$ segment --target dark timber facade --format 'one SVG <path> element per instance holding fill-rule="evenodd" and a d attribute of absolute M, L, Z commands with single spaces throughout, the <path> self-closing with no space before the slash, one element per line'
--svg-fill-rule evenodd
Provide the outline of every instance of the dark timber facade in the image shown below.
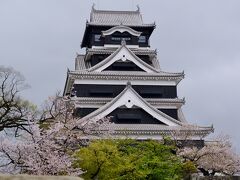
<path fill-rule="evenodd" d="M 112 123 L 111 127 L 114 131 L 114 135 L 120 136 L 125 135 L 142 139 L 151 138 L 159 139 L 166 135 L 170 135 L 177 131 L 184 133 L 191 133 L 194 138 L 201 138 L 213 131 L 213 127 L 206 127 L 192 126 L 188 124 L 183 115 L 181 108 L 186 100 L 178 98 L 177 91 L 177 85 L 184 77 L 184 72 L 173 73 L 162 71 L 158 60 L 156 51 L 150 48 L 149 40 L 155 27 L 155 23 L 149 24 L 143 23 L 142 16 L 139 9 L 135 11 L 108 11 L 96 10 L 93 6 L 90 17 L 90 21 L 86 23 L 86 27 L 81 46 L 81 48 L 86 48 L 86 54 L 78 54 L 75 60 L 75 70 L 68 72 L 64 92 L 64 96 L 68 96 L 75 105 L 75 115 L 82 117 L 84 122 L 97 121 L 102 118 L 106 117 L 110 117 Z"/>

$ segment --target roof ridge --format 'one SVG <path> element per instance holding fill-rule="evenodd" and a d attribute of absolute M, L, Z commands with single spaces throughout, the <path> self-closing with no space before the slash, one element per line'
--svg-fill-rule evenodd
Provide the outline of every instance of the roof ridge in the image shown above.
<path fill-rule="evenodd" d="M 142 25 L 143 23 L 142 15 L 140 12 L 139 6 L 136 11 L 125 10 L 127 11 L 109 10 L 99 10 L 95 9 L 94 4 L 93 6 L 90 15 L 90 23 L 93 22 L 97 23 L 110 25 L 111 24 L 117 24 L 121 23 L 125 25 Z"/>
<path fill-rule="evenodd" d="M 100 13 L 117 13 L 115 14 L 120 13 L 131 13 L 142 14 L 140 12 L 136 10 L 136 11 L 125 10 L 123 11 L 119 11 L 115 10 L 117 11 L 113 10 L 96 10 L 95 8 L 94 12 L 97 13 L 95 12 Z"/>
<path fill-rule="evenodd" d="M 77 57 L 81 56 L 85 56 L 85 54 L 78 54 L 77 52 Z"/>
<path fill-rule="evenodd" d="M 141 26 L 148 27 L 155 27 L 156 26 L 155 22 L 153 23 L 149 23 L 145 24 L 147 23 L 137 24 L 125 24 L 127 23 L 123 24 L 126 26 L 133 27 L 143 27 Z M 97 25 L 102 26 L 112 26 L 121 25 L 121 23 L 119 24 L 113 24 L 115 23 L 111 24 L 103 24 L 100 22 L 93 22 L 91 21 L 86 23 L 89 25 L 92 25 L 99 26 Z"/>
<path fill-rule="evenodd" d="M 115 13 L 122 13 L 120 12 L 127 13 L 125 12 L 130 13 L 128 12 L 135 13 L 139 13 L 140 15 L 140 9 L 139 5 L 135 6 L 138 8 L 134 11 L 132 10 L 120 10 L 122 11 L 116 10 L 110 10 L 104 9 L 106 10 L 100 9 L 96 9 L 95 7 L 95 3 L 93 3 L 92 8 L 92 12 L 112 12 L 110 13 L 115 12 L 113 13 L 117 12 Z"/>
<path fill-rule="evenodd" d="M 95 9 L 95 4 L 93 4 L 92 8 L 92 12 L 103 13 L 132 13 L 141 14 L 140 11 L 139 7 L 137 7 L 137 10 L 110 10 L 104 9 L 106 10 L 102 9 Z"/>
<path fill-rule="evenodd" d="M 185 75 L 184 71 L 180 72 L 172 72 L 162 71 L 163 70 L 159 71 L 164 74 L 182 74 L 184 77 Z"/>

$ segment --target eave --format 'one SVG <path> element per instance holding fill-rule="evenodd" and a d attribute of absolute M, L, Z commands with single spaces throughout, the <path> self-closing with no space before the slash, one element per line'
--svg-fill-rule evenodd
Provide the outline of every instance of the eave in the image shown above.
<path fill-rule="evenodd" d="M 114 98 L 109 98 L 91 97 L 72 97 L 71 100 L 75 105 L 76 108 L 98 108 L 104 105 L 112 100 Z M 149 98 L 144 98 L 146 101 L 154 107 L 159 109 L 162 108 L 168 108 L 173 109 L 171 108 L 177 109 L 181 107 L 185 102 L 185 99 L 180 99 L 176 98 L 172 99 L 168 98 L 169 99 L 161 98 L 163 99 Z"/>
<path fill-rule="evenodd" d="M 109 134 L 113 138 L 122 139 L 131 138 L 141 140 L 153 139 L 157 140 L 161 140 L 165 137 L 170 137 L 175 139 L 176 140 L 201 140 L 203 139 L 210 134 L 214 132 L 214 130 L 213 126 L 207 126 L 205 127 L 189 125 L 185 126 L 179 126 L 177 127 L 160 125 L 152 124 L 115 124 L 113 123 L 108 126 L 101 126 L 96 129 L 92 129 L 90 133 L 92 135 L 82 136 L 81 135 L 81 139 L 92 139 L 105 138 L 109 138 Z M 74 134 L 78 135 L 78 130 L 76 127 Z"/>
<path fill-rule="evenodd" d="M 118 48 L 106 48 L 102 47 L 104 48 L 88 48 L 86 52 L 86 56 L 92 55 L 95 54 L 110 54 L 114 53 L 117 49 Z M 137 55 L 148 55 L 155 56 L 157 55 L 157 51 L 155 50 L 150 49 L 146 48 L 148 49 L 138 48 L 140 49 L 131 49 L 132 52 Z"/>
<path fill-rule="evenodd" d="M 64 97 L 67 93 L 69 89 L 70 85 L 68 84 L 72 81 L 69 81 L 69 69 L 67 69 L 67 76 L 64 87 L 63 95 Z"/>
<path fill-rule="evenodd" d="M 64 91 L 64 95 L 65 95 L 70 92 L 71 88 L 76 80 L 79 81 L 91 81 L 104 80 L 102 81 L 109 80 L 113 80 L 117 81 L 121 80 L 133 82 L 136 81 L 146 81 L 144 82 L 151 81 L 162 81 L 173 82 L 177 85 L 184 77 L 184 72 L 180 73 L 169 73 L 161 71 L 160 73 L 155 73 L 135 72 L 130 72 L 132 71 L 126 72 L 112 71 L 94 72 L 90 72 L 86 70 L 81 70 L 83 71 L 69 71 L 67 74 L 67 79 Z"/>
<path fill-rule="evenodd" d="M 106 30 L 116 26 L 120 25 L 122 24 L 111 24 L 113 25 L 107 24 L 108 25 L 95 23 L 90 22 L 86 22 L 86 26 L 83 37 L 82 39 L 83 39 L 81 44 L 81 48 L 87 47 L 88 41 L 87 43 L 88 35 L 88 34 L 91 28 L 98 27 L 103 27 L 104 30 Z M 154 23 L 150 24 L 134 25 L 124 25 L 127 26 L 136 30 L 140 30 L 139 31 L 142 29 L 145 30 L 145 29 L 149 30 L 150 34 L 149 35 L 150 37 L 153 31 L 156 27 L 156 24 Z"/>
<path fill-rule="evenodd" d="M 125 26 L 126 26 L 133 28 L 137 28 L 135 27 L 140 28 L 148 28 L 154 30 L 156 28 L 156 24 L 155 23 L 151 23 L 149 24 L 123 24 Z M 90 26 L 95 26 L 100 27 L 98 26 L 108 27 L 110 28 L 121 25 L 123 25 L 120 23 L 116 24 L 105 24 L 93 22 L 87 22 L 87 25 Z"/>
<path fill-rule="evenodd" d="M 146 136 L 159 136 L 164 137 L 168 136 L 173 137 L 177 139 L 187 138 L 191 139 L 192 138 L 203 138 L 210 134 L 214 132 L 214 128 L 211 126 L 205 127 L 189 125 L 183 126 L 170 126 L 151 124 L 116 124 L 112 123 L 109 127 L 101 127 L 99 130 L 103 132 L 108 131 L 112 132 L 112 135 L 129 136 L 139 136 L 137 137 Z"/>

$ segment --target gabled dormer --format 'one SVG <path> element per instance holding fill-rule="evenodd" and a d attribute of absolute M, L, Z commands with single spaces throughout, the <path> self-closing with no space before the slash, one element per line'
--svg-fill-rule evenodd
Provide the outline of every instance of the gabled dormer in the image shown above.
<path fill-rule="evenodd" d="M 163 124 L 167 126 L 175 126 L 182 125 L 183 122 L 180 121 L 175 119 L 150 105 L 147 101 L 142 98 L 132 87 L 130 83 L 131 82 L 128 82 L 126 88 L 117 96 L 109 102 L 103 106 L 82 118 L 82 122 L 85 123 L 92 119 L 96 121 L 105 117 L 109 116 L 109 113 L 111 116 L 111 113 L 120 108 L 125 108 L 130 109 L 135 108 L 143 110 L 151 116 L 148 117 L 152 123 L 146 122 L 144 118 L 142 119 L 137 115 L 139 114 L 134 113 L 132 117 L 132 122 L 137 124 L 141 123 L 145 124 Z M 119 111 L 114 113 L 116 121 L 116 123 L 121 123 L 125 122 L 125 117 L 130 118 L 131 114 L 127 113 L 123 113 L 118 110 Z M 140 122 L 135 122 L 133 121 L 140 120 Z"/>
<path fill-rule="evenodd" d="M 127 41 L 123 41 L 122 40 L 121 45 L 116 51 L 106 58 L 97 64 L 87 70 L 90 70 L 88 71 L 101 72 L 105 70 L 114 70 L 133 71 L 142 71 L 150 73 L 158 72 L 160 71 L 142 60 L 137 56 L 127 47 L 126 42 Z"/>

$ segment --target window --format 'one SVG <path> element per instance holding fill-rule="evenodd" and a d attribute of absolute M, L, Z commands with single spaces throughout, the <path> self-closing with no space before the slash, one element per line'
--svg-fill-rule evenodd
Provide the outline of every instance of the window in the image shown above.
<path fill-rule="evenodd" d="M 112 37 L 110 38 L 114 41 L 121 41 L 121 37 Z"/>
<path fill-rule="evenodd" d="M 113 36 L 111 37 L 112 41 L 120 41 L 125 40 L 126 41 L 130 41 L 132 39 L 129 37 L 121 37 Z"/>
<path fill-rule="evenodd" d="M 138 42 L 141 43 L 145 43 L 146 41 L 146 36 L 140 36 Z"/>
<path fill-rule="evenodd" d="M 129 41 L 132 39 L 129 37 L 122 37 L 122 40 Z"/>
<path fill-rule="evenodd" d="M 101 40 L 100 41 L 101 35 L 99 34 L 95 34 L 94 37 L 94 41 L 96 42 L 100 42 Z"/>

